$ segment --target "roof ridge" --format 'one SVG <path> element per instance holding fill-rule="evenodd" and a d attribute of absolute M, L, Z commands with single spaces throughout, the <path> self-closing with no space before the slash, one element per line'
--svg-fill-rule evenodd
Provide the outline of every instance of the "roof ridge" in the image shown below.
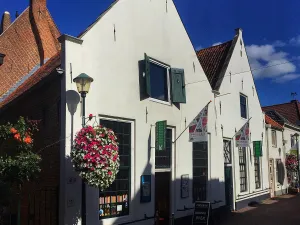
<path fill-rule="evenodd" d="M 270 107 L 282 105 L 287 104 L 291 104 L 294 102 L 288 102 L 284 103 L 281 103 L 267 106 L 262 106 L 262 108 Z M 298 100 L 297 101 L 298 103 Z M 299 103 L 300 103 L 300 102 L 299 101 Z"/>
<path fill-rule="evenodd" d="M 197 53 L 201 51 L 216 47 L 220 46 L 221 45 L 227 44 L 233 41 L 233 39 L 228 41 L 227 41 L 217 45 L 210 46 L 206 48 L 201 49 L 195 52 L 197 52 Z"/>
<path fill-rule="evenodd" d="M 27 6 L 25 10 L 10 24 L 7 28 L 8 29 L 6 29 L 0 34 L 0 38 L 14 23 L 23 15 L 21 14 L 24 14 L 27 10 L 28 8 L 29 10 L 29 6 Z"/>

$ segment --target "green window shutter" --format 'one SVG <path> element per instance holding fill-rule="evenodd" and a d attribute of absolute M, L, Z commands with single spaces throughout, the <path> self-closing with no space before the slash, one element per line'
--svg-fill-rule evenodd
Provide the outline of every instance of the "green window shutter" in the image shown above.
<path fill-rule="evenodd" d="M 172 102 L 175 103 L 186 103 L 186 98 L 185 85 L 184 70 L 182 69 L 171 68 L 171 86 Z"/>
<path fill-rule="evenodd" d="M 255 157 L 259 157 L 262 156 L 262 142 L 260 141 L 254 141 L 253 144 L 254 155 Z"/>
<path fill-rule="evenodd" d="M 146 83 L 145 81 L 146 87 L 146 92 L 150 97 L 151 95 L 151 90 L 150 75 L 150 62 L 149 58 L 145 52 L 145 60 L 144 58 L 145 64 L 145 75 Z"/>

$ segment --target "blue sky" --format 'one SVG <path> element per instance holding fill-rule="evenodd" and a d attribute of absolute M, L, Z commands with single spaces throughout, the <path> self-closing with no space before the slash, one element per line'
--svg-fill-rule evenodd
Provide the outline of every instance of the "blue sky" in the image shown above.
<path fill-rule="evenodd" d="M 291 100 L 291 92 L 296 92 L 300 95 L 299 89 L 300 85 L 300 15 L 299 11 L 300 5 L 300 0 L 289 0 L 288 2 L 283 0 L 250 0 L 246 1 L 236 0 L 216 0 L 212 1 L 194 0 L 174 0 L 178 10 L 195 48 L 205 48 L 220 42 L 224 42 L 233 38 L 235 28 L 240 27 L 243 29 L 244 42 L 248 47 L 247 51 L 251 62 L 252 68 L 259 68 L 277 64 L 281 65 L 254 71 L 254 73 L 258 92 L 262 105 L 267 105 L 285 102 Z M 82 31 L 91 23 L 111 4 L 112 0 L 48 0 L 48 7 L 53 17 L 61 32 L 76 36 Z M 1 7 L 3 11 L 9 11 L 13 16 L 17 10 L 21 13 L 28 5 L 29 0 L 10 0 L 2 2 Z"/>

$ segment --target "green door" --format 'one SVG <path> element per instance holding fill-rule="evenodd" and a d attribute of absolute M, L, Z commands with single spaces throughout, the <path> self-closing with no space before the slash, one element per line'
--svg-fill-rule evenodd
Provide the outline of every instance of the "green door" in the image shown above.
<path fill-rule="evenodd" d="M 226 205 L 229 209 L 233 210 L 233 190 L 232 173 L 232 167 L 230 166 L 225 166 L 224 170 L 225 172 L 225 195 Z"/>

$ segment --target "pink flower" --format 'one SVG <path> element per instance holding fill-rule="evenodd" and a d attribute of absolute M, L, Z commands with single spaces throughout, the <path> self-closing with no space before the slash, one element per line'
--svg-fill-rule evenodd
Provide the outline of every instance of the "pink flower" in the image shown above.
<path fill-rule="evenodd" d="M 110 171 L 108 171 L 108 175 L 111 176 L 112 174 L 112 172 Z"/>

